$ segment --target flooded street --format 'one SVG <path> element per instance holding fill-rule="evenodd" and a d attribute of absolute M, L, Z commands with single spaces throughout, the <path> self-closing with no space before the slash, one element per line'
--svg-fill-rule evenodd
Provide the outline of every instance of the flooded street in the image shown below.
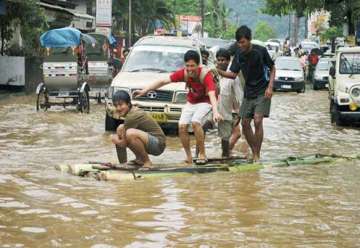
<path fill-rule="evenodd" d="M 0 96 L 0 247 L 308 247 L 358 247 L 360 242 L 360 160 L 331 164 L 266 169 L 258 172 L 234 173 L 215 173 L 203 175 L 183 176 L 124 182 L 105 182 L 63 174 L 53 168 L 56 164 L 95 161 L 117 161 L 116 153 L 104 128 L 105 109 L 103 105 L 91 104 L 90 115 L 78 113 L 74 110 L 52 109 L 44 113 L 35 111 L 35 96 L 16 94 L 8 97 Z M 265 121 L 265 137 L 263 148 L 263 159 L 283 158 L 292 155 L 319 153 L 346 155 L 359 154 L 359 128 L 339 128 L 331 125 L 328 110 L 328 93 L 324 91 L 317 92 L 309 90 L 304 94 L 277 94 L 273 97 L 271 118 Z M 184 158 L 179 140 L 174 137 L 168 139 L 168 148 L 162 156 L 152 158 L 155 163 L 165 165 L 181 162 Z M 214 136 L 209 136 L 207 142 L 207 154 L 220 154 L 220 141 Z"/>

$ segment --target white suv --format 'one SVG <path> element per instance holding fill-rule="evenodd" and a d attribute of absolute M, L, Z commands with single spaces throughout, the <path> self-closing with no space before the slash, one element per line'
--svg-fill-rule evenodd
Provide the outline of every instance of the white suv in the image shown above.
<path fill-rule="evenodd" d="M 360 122 L 360 47 L 353 47 L 351 48 L 340 48 L 336 53 L 336 59 L 335 64 L 330 69 L 330 74 L 331 78 L 329 88 L 330 109 L 331 119 L 332 123 L 336 123 L 338 125 L 343 125 L 349 122 Z"/>
<path fill-rule="evenodd" d="M 139 40 L 132 48 L 121 70 L 113 80 L 109 89 L 106 100 L 106 110 L 105 131 L 114 131 L 119 123 L 120 117 L 116 115 L 115 109 L 112 103 L 112 94 L 118 90 L 125 90 L 131 95 L 134 90 L 143 88 L 147 85 L 159 79 L 168 78 L 172 72 L 184 66 L 184 54 L 189 50 L 196 50 L 200 53 L 200 45 L 195 41 L 189 38 L 162 36 L 148 36 Z M 154 91 L 150 91 L 146 96 L 134 99 L 132 99 L 132 103 L 150 113 L 153 118 L 164 128 L 177 128 L 182 109 L 186 101 L 187 92 L 185 88 L 185 83 L 173 83 Z"/>

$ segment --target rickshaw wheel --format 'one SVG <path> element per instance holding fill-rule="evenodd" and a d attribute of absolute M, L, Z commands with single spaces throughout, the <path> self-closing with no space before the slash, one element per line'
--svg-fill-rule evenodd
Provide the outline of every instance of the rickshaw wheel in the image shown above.
<path fill-rule="evenodd" d="M 90 107 L 89 94 L 87 90 L 86 90 L 81 93 L 80 92 L 79 101 L 79 108 L 80 112 L 85 113 L 89 113 L 90 111 Z"/>
<path fill-rule="evenodd" d="M 47 91 L 46 92 L 45 88 L 41 88 L 40 92 L 37 94 L 36 109 L 38 111 L 42 110 L 46 112 L 49 107 L 49 99 Z"/>

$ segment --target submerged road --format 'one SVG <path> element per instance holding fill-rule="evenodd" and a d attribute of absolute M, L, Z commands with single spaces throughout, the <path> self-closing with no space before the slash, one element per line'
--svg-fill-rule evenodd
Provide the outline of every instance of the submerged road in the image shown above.
<path fill-rule="evenodd" d="M 126 182 L 103 182 L 62 174 L 54 169 L 55 164 L 94 161 L 107 161 L 116 162 L 116 153 L 109 139 L 109 133 L 104 133 L 104 105 L 91 104 L 91 114 L 79 114 L 75 110 L 51 109 L 45 112 L 35 112 L 35 96 L 16 95 L 0 96 L 0 247 L 236 247 L 358 247 L 360 239 L 360 162 L 356 161 L 300 167 L 273 168 L 260 171 L 234 174 L 222 173 Z M 314 153 L 334 153 L 345 156 L 359 153 L 359 129 L 350 127 L 340 128 L 332 126 L 329 119 L 327 92 L 308 91 L 304 94 L 283 93 L 274 95 L 271 117 L 265 121 L 265 136 L 262 158 L 269 159 Z M 173 137 L 168 139 L 168 148 L 164 154 L 153 159 L 155 164 L 168 165 L 181 162 L 184 157 L 179 140 Z M 210 135 L 207 139 L 207 152 L 212 155 L 220 154 L 219 139 Z"/>

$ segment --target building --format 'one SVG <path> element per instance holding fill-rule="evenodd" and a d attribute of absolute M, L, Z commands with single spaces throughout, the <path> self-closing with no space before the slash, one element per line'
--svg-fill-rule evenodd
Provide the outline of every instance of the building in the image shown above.
<path fill-rule="evenodd" d="M 94 15 L 96 10 L 95 5 L 95 1 L 79 0 L 41 0 L 37 3 L 45 10 L 45 13 L 48 19 L 48 23 L 51 28 L 56 28 L 68 26 L 71 26 L 80 30 L 84 32 L 90 32 L 95 30 L 95 19 Z"/>

